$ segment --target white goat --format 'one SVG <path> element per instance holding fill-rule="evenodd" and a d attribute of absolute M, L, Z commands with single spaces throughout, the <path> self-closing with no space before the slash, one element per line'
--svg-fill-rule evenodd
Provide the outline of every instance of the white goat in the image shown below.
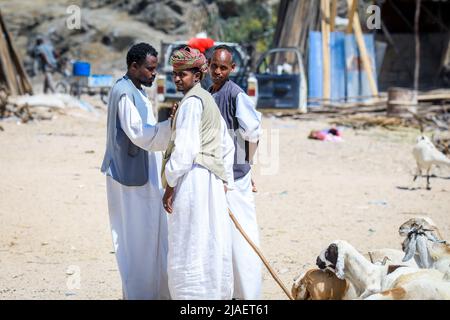
<path fill-rule="evenodd" d="M 402 245 L 405 255 L 402 261 L 409 261 L 413 256 L 417 264 L 421 268 L 433 268 L 443 272 L 450 280 L 450 247 L 442 238 L 442 236 L 434 222 L 429 217 L 418 217 L 410 219 L 401 225 L 399 229 L 399 235 L 406 237 Z"/>
<path fill-rule="evenodd" d="M 417 171 L 414 177 L 413 181 L 417 180 L 417 177 L 422 175 L 422 170 L 426 170 L 427 182 L 426 188 L 429 190 L 431 189 L 429 180 L 430 178 L 430 172 L 432 165 L 439 165 L 437 166 L 445 165 L 450 166 L 450 159 L 448 158 L 435 147 L 428 137 L 422 135 L 417 137 L 415 145 L 412 152 L 417 164 Z"/>
<path fill-rule="evenodd" d="M 416 272 L 399 276 L 393 283 L 391 289 L 384 291 L 380 293 L 371 295 L 366 298 L 366 300 L 450 300 L 450 282 L 443 279 L 442 273 L 436 270 L 426 269 Z"/>
<path fill-rule="evenodd" d="M 311 269 L 305 272 L 294 279 L 291 291 L 293 297 L 297 300 L 347 300 L 354 299 L 358 297 L 352 284 L 348 281 L 344 279 L 339 279 L 334 273 L 329 270 Z M 404 255 L 403 251 L 386 248 L 372 250 L 363 255 L 376 265 L 403 265 L 418 268 L 417 264 L 413 259 L 405 263 L 401 262 Z"/>
<path fill-rule="evenodd" d="M 347 242 L 342 240 L 338 240 L 331 243 L 317 258 L 316 264 L 321 269 L 328 269 L 335 273 L 338 278 L 347 280 L 354 286 L 357 296 L 362 299 L 376 293 L 391 289 L 394 282 L 400 275 L 417 272 L 420 269 L 401 266 L 375 265 L 366 259 L 366 258 Z"/>

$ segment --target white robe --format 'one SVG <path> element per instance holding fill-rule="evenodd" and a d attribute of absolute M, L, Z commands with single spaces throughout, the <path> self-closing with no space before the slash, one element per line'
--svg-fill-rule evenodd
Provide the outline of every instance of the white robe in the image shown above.
<path fill-rule="evenodd" d="M 121 279 L 122 279 L 123 299 L 169 299 L 170 295 L 168 290 L 167 269 L 167 221 L 165 212 L 162 208 L 162 199 L 163 191 L 160 179 L 162 156 L 161 152 L 149 152 L 149 180 L 144 186 L 125 186 L 116 181 L 110 176 L 106 177 L 108 205 L 113 243 Z M 145 105 L 136 105 L 125 95 L 119 102 L 118 114 L 121 127 L 134 144 L 148 151 L 165 150 L 171 135 L 171 131 L 169 121 L 161 123 L 156 127 L 156 123 L 150 101 L 144 96 Z M 144 113 L 148 114 L 147 119 L 143 119 Z M 143 109 L 148 108 L 148 113 Z"/>
<path fill-rule="evenodd" d="M 173 204 L 173 213 L 168 216 L 169 242 L 168 265 L 169 288 L 172 299 L 190 299 L 194 300 L 203 299 L 232 299 L 233 283 L 231 241 L 231 221 L 228 214 L 225 192 L 222 180 L 205 168 L 193 162 L 200 149 L 200 125 L 202 110 L 201 101 L 195 97 L 189 97 L 180 107 L 176 120 L 175 147 L 166 166 L 165 172 L 168 184 L 176 189 Z M 228 186 L 232 188 L 233 177 L 232 168 L 234 153 L 234 145 L 227 131 L 225 121 L 221 117 L 222 149 L 226 170 L 229 181 Z"/>
<path fill-rule="evenodd" d="M 234 278 L 234 289 L 233 298 L 249 300 L 256 300 L 261 299 L 262 275 L 262 263 L 259 257 L 245 239 L 233 223 L 232 232 L 233 268 Z M 252 191 L 251 180 L 251 171 L 243 177 L 235 181 L 235 188 L 227 193 L 227 201 L 230 209 L 245 232 L 254 243 L 259 247 L 259 230 L 257 222 L 254 198 Z M 239 125 L 239 133 L 244 140 L 256 143 L 259 139 L 261 134 L 261 114 L 257 111 L 253 102 L 244 92 L 237 95 L 236 104 L 236 115 Z"/>

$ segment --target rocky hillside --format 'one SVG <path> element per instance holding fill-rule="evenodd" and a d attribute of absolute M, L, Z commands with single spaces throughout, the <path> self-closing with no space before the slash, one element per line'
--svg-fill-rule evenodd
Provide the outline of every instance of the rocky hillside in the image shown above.
<path fill-rule="evenodd" d="M 220 24 L 215 22 L 239 16 L 242 7 L 249 0 L 239 0 L 235 1 L 225 0 L 214 1 L 208 0 L 102 0 L 95 1 L 85 0 L 62 0 L 58 1 L 46 0 L 24 0 L 18 1 L 0 0 L 0 8 L 10 32 L 15 40 L 15 44 L 28 66 L 32 60 L 30 56 L 37 36 L 42 35 L 51 40 L 57 50 L 69 58 L 86 60 L 92 63 L 93 73 L 108 72 L 112 69 L 123 69 L 125 52 L 129 45 L 137 41 L 145 41 L 150 43 L 158 49 L 162 40 L 169 41 L 187 39 L 206 28 L 217 37 L 221 35 Z M 75 4 L 80 8 L 81 28 L 72 30 L 67 27 L 67 21 L 72 13 L 67 11 L 69 6 Z M 263 1 L 263 5 L 269 8 L 278 1 Z"/>

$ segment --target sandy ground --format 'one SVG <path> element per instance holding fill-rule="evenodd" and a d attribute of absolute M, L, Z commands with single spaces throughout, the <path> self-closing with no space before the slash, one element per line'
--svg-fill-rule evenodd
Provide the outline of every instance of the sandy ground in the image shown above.
<path fill-rule="evenodd" d="M 344 130 L 344 142 L 338 143 L 314 141 L 306 138 L 311 129 L 327 128 L 326 122 L 284 120 L 265 117 L 263 121 L 267 133 L 261 141 L 261 149 L 253 175 L 258 187 L 256 200 L 263 252 L 289 288 L 295 276 L 314 265 L 316 257 L 333 239 L 345 239 L 361 251 L 385 247 L 400 249 L 399 225 L 411 216 L 420 214 L 430 216 L 439 226 L 448 240 L 450 233 L 450 170 L 439 169 L 434 172 L 443 178 L 432 178 L 432 191 L 424 190 L 425 181 L 421 180 L 418 185 L 423 188 L 411 191 L 403 189 L 411 184 L 414 165 L 411 150 L 417 132 L 407 129 L 392 131 L 377 129 L 362 131 Z M 1 121 L 4 130 L 0 132 L 0 299 L 121 299 L 121 287 L 110 235 L 104 177 L 99 170 L 104 150 L 106 114 L 99 109 L 97 115 L 74 111 L 70 116 L 60 115 L 54 120 L 20 124 L 13 121 Z M 263 287 L 263 299 L 287 299 L 265 269 Z M 269 154 L 264 155 L 269 136 L 273 137 Z"/>

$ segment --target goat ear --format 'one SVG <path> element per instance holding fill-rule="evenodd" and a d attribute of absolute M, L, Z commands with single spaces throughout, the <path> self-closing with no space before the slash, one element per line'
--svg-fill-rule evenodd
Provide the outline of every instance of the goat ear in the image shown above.
<path fill-rule="evenodd" d="M 405 251 L 405 255 L 403 259 L 401 260 L 404 262 L 408 261 L 414 256 L 416 249 L 416 241 L 417 235 L 414 233 L 405 239 L 405 240 L 403 244 L 403 250 Z"/>
<path fill-rule="evenodd" d="M 338 264 L 337 263 L 338 257 L 339 254 L 337 245 L 335 243 L 331 243 L 333 244 L 330 244 L 325 253 L 325 258 L 334 265 Z"/>
<path fill-rule="evenodd" d="M 430 268 L 429 261 L 430 263 L 430 257 L 427 246 L 427 241 L 428 241 L 426 236 L 419 235 L 417 238 L 417 250 L 419 254 L 421 264 L 422 264 L 421 268 Z"/>

